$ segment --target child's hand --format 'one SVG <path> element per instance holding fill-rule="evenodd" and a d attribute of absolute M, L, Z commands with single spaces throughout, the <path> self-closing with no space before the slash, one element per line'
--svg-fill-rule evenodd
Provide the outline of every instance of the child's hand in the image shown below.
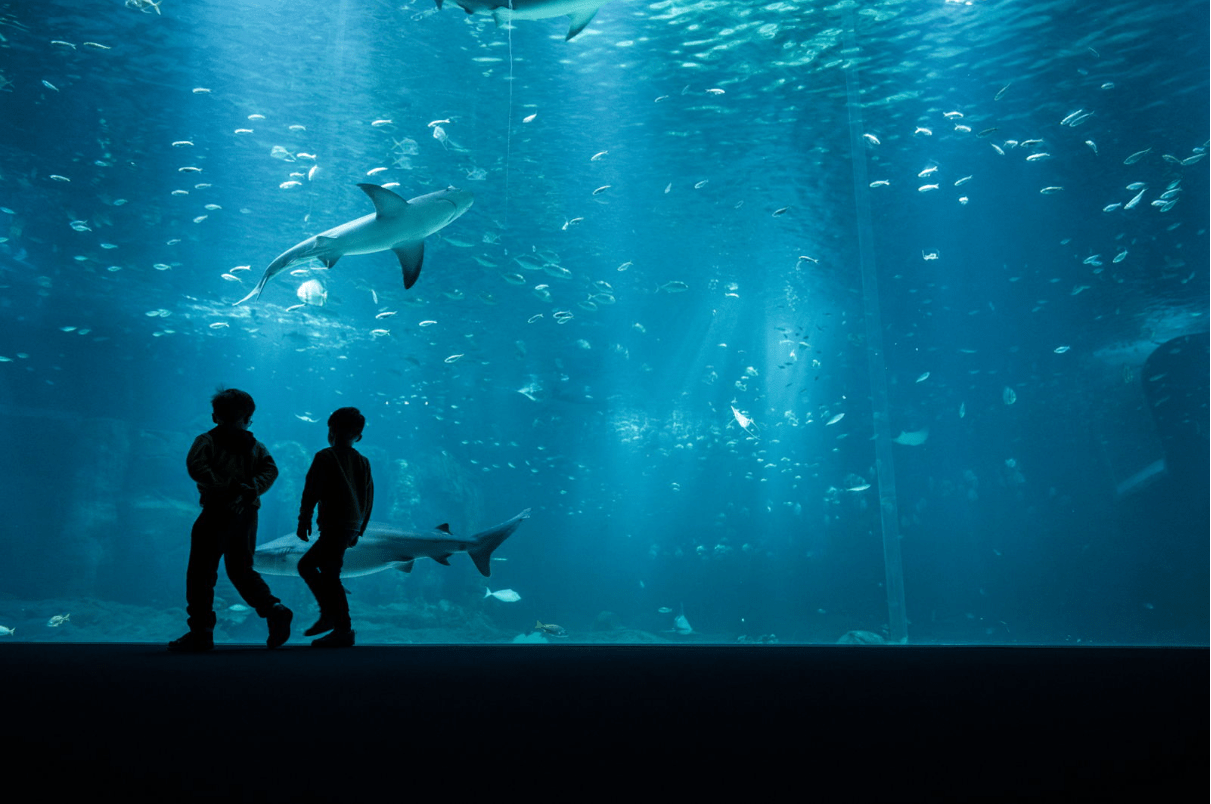
<path fill-rule="evenodd" d="M 312 528 L 310 522 L 305 523 L 300 522 L 297 529 L 297 535 L 300 540 L 305 541 L 309 541 L 309 537 Z"/>

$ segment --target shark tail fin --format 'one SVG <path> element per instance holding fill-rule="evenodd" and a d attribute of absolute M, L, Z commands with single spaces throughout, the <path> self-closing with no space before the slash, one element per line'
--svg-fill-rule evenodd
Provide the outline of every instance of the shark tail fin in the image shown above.
<path fill-rule="evenodd" d="M 484 577 L 490 576 L 490 564 L 492 552 L 504 542 L 522 522 L 530 516 L 530 509 L 527 509 L 503 523 L 473 536 L 474 545 L 467 551 L 477 568 Z"/>

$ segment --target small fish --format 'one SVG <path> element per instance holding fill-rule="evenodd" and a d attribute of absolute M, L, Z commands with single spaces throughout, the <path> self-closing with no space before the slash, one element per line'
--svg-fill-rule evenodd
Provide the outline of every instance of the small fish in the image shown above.
<path fill-rule="evenodd" d="M 698 182 L 694 184 L 694 189 L 700 189 L 707 185 L 710 179 L 706 179 Z"/>
<path fill-rule="evenodd" d="M 1138 194 L 1125 204 L 1123 206 L 1123 210 L 1129 210 L 1137 206 L 1142 197 L 1146 191 L 1146 189 L 1141 189 Z"/>
<path fill-rule="evenodd" d="M 1098 149 L 1096 143 L 1092 140 L 1086 140 L 1085 143 L 1094 153 L 1096 156 L 1098 153 Z"/>
<path fill-rule="evenodd" d="M 544 624 L 539 620 L 533 630 L 548 636 L 559 638 L 568 638 L 567 630 L 556 624 Z M 498 591 L 497 595 L 501 594 Z"/>
<path fill-rule="evenodd" d="M 47 624 L 48 627 L 58 627 L 69 621 L 70 613 L 65 615 L 55 615 L 50 618 Z"/>
<path fill-rule="evenodd" d="M 308 415 L 295 414 L 296 418 L 302 421 L 309 423 L 318 423 L 319 420 L 315 418 Z"/>
<path fill-rule="evenodd" d="M 872 487 L 870 483 L 866 483 L 845 489 L 846 491 L 851 492 L 859 492 L 864 491 Z"/>
<path fill-rule="evenodd" d="M 217 330 L 218 329 L 229 328 L 229 322 L 219 321 L 209 324 L 209 328 Z"/>
<path fill-rule="evenodd" d="M 1133 153 L 1126 158 L 1124 160 L 1123 164 L 1128 165 L 1134 164 L 1147 154 L 1153 150 L 1150 146 L 1149 148 Z"/>
<path fill-rule="evenodd" d="M 916 175 L 920 178 L 924 178 L 934 173 L 938 170 L 938 166 L 931 166 L 924 169 Z"/>
<path fill-rule="evenodd" d="M 533 113 L 523 118 L 523 123 L 529 123 L 533 121 L 537 117 L 537 113 Z"/>
<path fill-rule="evenodd" d="M 303 302 L 286 307 L 284 311 L 289 312 L 300 309 L 306 306 Z"/>
<path fill-rule="evenodd" d="M 211 89 L 203 87 L 197 87 L 192 90 L 192 93 L 198 95 L 211 93 Z"/>
<path fill-rule="evenodd" d="M 306 131 L 306 126 L 298 124 L 293 125 L 288 126 L 288 130 L 292 132 L 301 132 Z"/>
<path fill-rule="evenodd" d="M 1126 258 L 1128 254 L 1128 250 L 1123 250 L 1117 254 L 1112 260 L 1113 263 L 1120 263 Z"/>
<path fill-rule="evenodd" d="M 371 124 L 372 127 L 384 127 L 393 124 L 393 120 L 389 119 L 376 119 Z M 448 122 L 447 120 L 442 122 Z"/>
<path fill-rule="evenodd" d="M 1050 154 L 1046 152 L 1040 152 L 1031 154 L 1026 157 L 1026 161 L 1037 161 L 1045 159 L 1050 158 Z"/>
<path fill-rule="evenodd" d="M 738 410 L 735 406 L 731 406 L 731 410 L 736 421 L 742 429 L 751 433 L 750 428 L 754 424 L 752 419 L 746 416 Z"/>
<path fill-rule="evenodd" d="M 725 90 L 718 88 L 711 88 L 705 91 L 709 94 L 716 95 L 720 95 L 725 94 Z"/>
<path fill-rule="evenodd" d="M 377 167 L 370 170 L 365 174 L 368 176 L 373 176 L 386 171 L 389 168 L 385 167 Z"/>
<path fill-rule="evenodd" d="M 418 326 L 422 327 L 426 327 L 431 326 L 437 324 L 437 321 L 431 320 L 426 320 L 420 322 Z"/>
<path fill-rule="evenodd" d="M 918 376 L 915 381 L 916 383 L 920 383 L 926 380 L 930 377 L 930 372 L 927 371 Z"/>
<path fill-rule="evenodd" d="M 966 411 L 965 402 L 960 404 L 958 413 L 960 418 L 964 418 Z"/>
<path fill-rule="evenodd" d="M 371 330 L 370 334 L 375 338 L 388 336 L 390 333 L 389 329 L 378 328 Z"/>
<path fill-rule="evenodd" d="M 375 319 L 381 319 L 388 318 L 396 315 L 398 311 L 384 311 L 376 314 Z"/>
<path fill-rule="evenodd" d="M 1108 205 L 1103 208 L 1102 212 L 1111 212 L 1117 210 L 1123 206 L 1121 202 L 1113 203 Z"/>
<path fill-rule="evenodd" d="M 977 133 L 977 138 L 982 138 L 990 135 L 998 130 L 998 127 L 992 127 L 983 130 Z"/>
<path fill-rule="evenodd" d="M 456 363 L 459 360 L 465 355 L 463 354 L 454 354 L 445 358 L 443 362 L 450 364 Z"/>
<path fill-rule="evenodd" d="M 1017 399 L 1016 392 L 1010 387 L 1006 386 L 1003 390 L 1003 402 L 1007 405 L 1011 405 L 1015 403 Z"/>
<path fill-rule="evenodd" d="M 673 610 L 669 607 L 660 607 L 657 611 L 662 614 L 672 613 Z"/>
<path fill-rule="evenodd" d="M 999 101 L 1005 94 L 1012 84 L 1012 81 L 1000 89 L 994 96 L 994 101 Z"/>
<path fill-rule="evenodd" d="M 611 185 L 604 185 L 599 187 L 592 191 L 592 195 L 596 196 L 602 193 L 611 188 Z"/>
<path fill-rule="evenodd" d="M 931 129 L 924 127 L 918 127 L 914 131 L 914 136 L 918 134 L 922 134 L 926 136 L 932 136 L 933 133 Z"/>
<path fill-rule="evenodd" d="M 295 180 L 291 180 L 283 182 L 278 186 L 282 189 L 288 189 L 296 187 L 301 186 L 302 182 Z"/>
<path fill-rule="evenodd" d="M 1041 194 L 1048 195 L 1060 192 L 1064 189 L 1060 186 L 1049 186 L 1041 189 L 1040 192 Z"/>
<path fill-rule="evenodd" d="M 42 80 L 41 82 L 43 86 L 55 92 L 59 92 L 59 89 L 47 80 Z"/>
<path fill-rule="evenodd" d="M 845 413 L 839 413 L 834 416 L 827 422 L 825 426 L 830 426 L 839 422 L 845 417 Z"/>
<path fill-rule="evenodd" d="M 0 625 L 0 636 L 12 635 L 15 634 L 15 628 L 11 628 Z"/>
<path fill-rule="evenodd" d="M 187 166 L 178 168 L 178 172 L 187 173 L 198 173 L 203 172 L 201 168 L 194 166 Z"/>
<path fill-rule="evenodd" d="M 241 278 L 230 273 L 221 273 L 221 278 L 227 281 L 242 282 Z"/>
<path fill-rule="evenodd" d="M 889 186 L 891 181 L 885 180 L 877 180 L 870 183 L 869 187 L 873 188 L 876 187 Z"/>
<path fill-rule="evenodd" d="M 658 292 L 662 290 L 669 293 L 675 293 L 687 291 L 690 287 L 685 282 L 679 281 L 671 281 L 659 286 L 656 290 Z"/>
<path fill-rule="evenodd" d="M 789 207 L 783 207 L 774 211 L 772 214 L 773 217 L 778 217 L 784 215 L 789 209 Z"/>
<path fill-rule="evenodd" d="M 1076 111 L 1071 113 L 1061 120 L 1060 125 L 1065 126 L 1072 124 L 1074 120 L 1084 114 L 1084 109 L 1079 109 Z"/>
<path fill-rule="evenodd" d="M 924 185 L 918 188 L 918 192 L 927 192 L 939 189 L 939 184 L 927 184 L 929 185 Z"/>
<path fill-rule="evenodd" d="M 76 49 L 76 45 L 70 42 L 62 40 L 51 40 L 50 44 L 55 45 L 68 47 L 72 49 Z"/>
<path fill-rule="evenodd" d="M 881 143 L 879 139 L 875 135 L 867 133 L 862 136 L 871 144 L 874 145 L 880 145 Z"/>
<path fill-rule="evenodd" d="M 968 175 L 957 180 L 954 184 L 954 186 L 961 186 L 971 180 L 974 176 Z"/>
<path fill-rule="evenodd" d="M 1063 354 L 1069 351 L 1071 347 L 1066 345 L 1062 345 L 1057 347 L 1052 351 L 1056 354 Z"/>
<path fill-rule="evenodd" d="M 157 15 L 161 15 L 160 6 L 163 0 L 156 2 L 153 0 L 125 0 L 125 7 L 138 10 L 144 13 L 149 13 L 153 10 Z"/>
<path fill-rule="evenodd" d="M 495 592 L 491 591 L 489 587 L 485 587 L 486 591 L 484 598 L 492 597 L 503 602 L 516 602 L 521 600 L 521 596 L 512 589 L 499 590 Z"/>
<path fill-rule="evenodd" d="M 607 149 L 602 151 L 598 152 L 591 157 L 590 161 L 598 161 L 605 157 L 609 152 Z"/>
<path fill-rule="evenodd" d="M 113 48 L 97 42 L 85 41 L 87 42 L 83 42 L 83 46 L 90 47 L 101 50 L 109 50 Z"/>

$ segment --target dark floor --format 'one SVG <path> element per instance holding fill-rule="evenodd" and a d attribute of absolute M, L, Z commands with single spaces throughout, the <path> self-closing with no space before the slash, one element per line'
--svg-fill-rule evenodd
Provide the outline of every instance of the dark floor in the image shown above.
<path fill-rule="evenodd" d="M 614 797 L 793 797 L 821 801 L 1093 800 L 1103 794 L 1159 801 L 1185 799 L 1189 784 L 1206 793 L 1208 776 L 1208 651 L 1201 649 L 819 647 L 417 646 L 324 651 L 308 648 L 223 647 L 197 657 L 169 654 L 157 645 L 0 645 L 0 762 L 6 786 L 39 784 L 46 800 L 115 793 L 129 800 L 175 801 L 184 798 L 263 801 L 365 800 L 371 797 L 403 801 L 420 794 L 493 802 L 502 797 L 568 801 Z"/>

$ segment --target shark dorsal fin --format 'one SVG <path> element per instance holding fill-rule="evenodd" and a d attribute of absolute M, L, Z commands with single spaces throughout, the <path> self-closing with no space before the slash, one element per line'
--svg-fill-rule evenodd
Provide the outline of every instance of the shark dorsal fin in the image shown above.
<path fill-rule="evenodd" d="M 435 529 L 449 534 L 451 532 L 448 523 L 443 523 L 435 527 Z"/>
<path fill-rule="evenodd" d="M 369 196 L 375 207 L 378 217 L 396 217 L 405 213 L 408 208 L 408 202 L 394 192 L 377 185 L 366 183 L 360 183 L 356 185 Z"/>

